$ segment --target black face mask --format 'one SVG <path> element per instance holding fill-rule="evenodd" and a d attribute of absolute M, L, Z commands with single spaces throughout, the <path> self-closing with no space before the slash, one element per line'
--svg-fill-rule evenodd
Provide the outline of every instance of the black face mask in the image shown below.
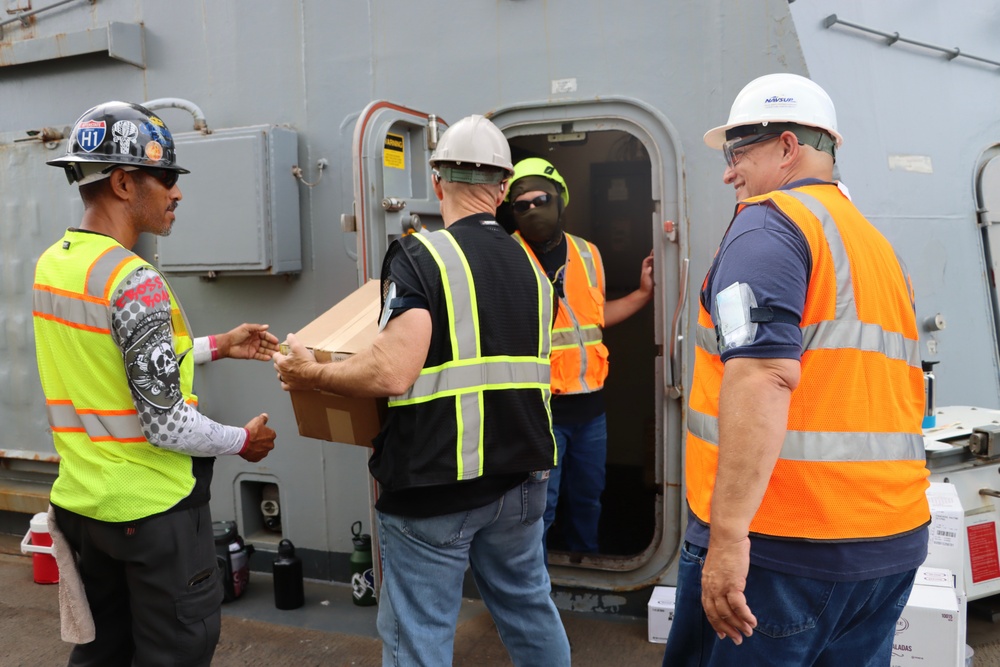
<path fill-rule="evenodd" d="M 560 234 L 560 214 L 556 199 L 552 197 L 548 203 L 540 207 L 533 207 L 522 214 L 515 214 L 515 219 L 518 229 L 527 241 L 537 244 L 541 244 L 551 240 Z"/>
<path fill-rule="evenodd" d="M 513 217 L 519 231 L 527 241 L 537 246 L 557 242 L 561 239 L 560 221 L 562 210 L 562 205 L 557 187 L 553 182 L 541 176 L 532 175 L 520 178 L 511 184 L 510 200 L 512 204 L 526 193 L 537 191 L 549 194 L 549 201 L 545 204 L 533 206 L 522 213 L 514 212 Z"/>

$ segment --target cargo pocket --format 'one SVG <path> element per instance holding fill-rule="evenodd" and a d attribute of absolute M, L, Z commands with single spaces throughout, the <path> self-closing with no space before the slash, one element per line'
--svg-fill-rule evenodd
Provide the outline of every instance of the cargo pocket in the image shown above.
<path fill-rule="evenodd" d="M 204 579 L 188 587 L 186 591 L 175 599 L 176 613 L 178 619 L 182 624 L 188 625 L 203 620 L 220 608 L 224 594 L 221 570 L 217 567 L 213 567 L 210 574 Z"/>

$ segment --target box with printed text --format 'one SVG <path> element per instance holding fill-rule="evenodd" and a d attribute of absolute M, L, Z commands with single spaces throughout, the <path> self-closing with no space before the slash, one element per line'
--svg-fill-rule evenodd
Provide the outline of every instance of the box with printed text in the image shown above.
<path fill-rule="evenodd" d="M 965 647 L 964 599 L 954 588 L 954 574 L 948 570 L 939 568 L 919 567 L 906 605 L 898 621 L 892 644 L 891 667 L 956 667 L 963 664 Z"/>
<path fill-rule="evenodd" d="M 674 617 L 676 588 L 667 586 L 655 586 L 648 603 L 648 641 L 654 643 L 666 643 Z"/>
<path fill-rule="evenodd" d="M 931 483 L 926 492 L 931 514 L 931 521 L 928 532 L 928 554 L 923 565 L 928 567 L 948 569 L 956 575 L 956 588 L 960 594 L 966 591 L 964 576 L 965 572 L 966 549 L 965 528 L 965 514 L 955 486 L 950 483 Z"/>

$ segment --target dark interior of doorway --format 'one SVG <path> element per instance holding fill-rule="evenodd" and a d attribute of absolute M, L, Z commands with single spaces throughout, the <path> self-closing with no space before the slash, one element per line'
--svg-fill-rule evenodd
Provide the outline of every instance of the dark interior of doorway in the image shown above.
<path fill-rule="evenodd" d="M 550 141 L 548 135 L 521 136 L 510 140 L 514 162 L 527 157 L 543 157 L 556 167 L 569 185 L 570 203 L 564 214 L 565 230 L 593 242 L 600 250 L 606 274 L 606 296 L 608 301 L 625 295 L 638 287 L 641 263 L 652 247 L 652 220 L 651 167 L 648 153 L 638 139 L 625 131 L 610 130 L 585 133 L 584 138 L 571 142 Z M 599 528 L 600 556 L 631 556 L 648 548 L 654 536 L 656 489 L 655 483 L 656 407 L 654 312 L 652 303 L 631 318 L 604 331 L 604 341 L 610 352 L 610 371 L 604 390 L 607 409 L 608 437 L 607 477 Z M 547 543 L 550 552 L 566 549 L 559 530 L 559 509 Z M 498 220 L 511 231 L 514 222 L 505 204 L 498 213 Z"/>

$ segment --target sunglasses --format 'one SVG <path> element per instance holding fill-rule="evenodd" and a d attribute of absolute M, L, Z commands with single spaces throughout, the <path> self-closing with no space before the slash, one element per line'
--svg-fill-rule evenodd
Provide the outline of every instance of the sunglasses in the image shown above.
<path fill-rule="evenodd" d="M 166 189 L 171 190 L 179 179 L 180 173 L 176 171 L 162 168 L 144 167 L 140 167 L 139 169 L 162 183 Z"/>
<path fill-rule="evenodd" d="M 539 208 L 548 205 L 552 199 L 552 196 L 548 194 L 543 194 L 530 200 L 522 200 L 513 202 L 512 207 L 513 211 L 518 214 L 523 214 L 533 207 Z"/>
<path fill-rule="evenodd" d="M 772 140 L 781 136 L 781 133 L 769 133 L 754 136 L 738 138 L 725 142 L 722 147 L 725 159 L 729 168 L 734 168 L 743 156 L 750 150 L 746 147 Z"/>

